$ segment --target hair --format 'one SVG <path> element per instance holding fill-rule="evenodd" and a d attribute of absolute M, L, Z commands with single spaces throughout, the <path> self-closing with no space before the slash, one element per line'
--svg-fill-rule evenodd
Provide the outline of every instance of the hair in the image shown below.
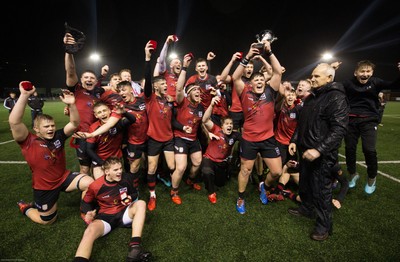
<path fill-rule="evenodd" d="M 120 77 L 120 74 L 118 73 L 114 73 L 109 76 L 109 80 L 110 80 L 114 77 L 116 76 Z"/>
<path fill-rule="evenodd" d="M 229 120 L 233 120 L 232 117 L 228 116 L 223 116 L 225 117 L 222 117 L 220 121 L 222 127 L 222 125 L 223 125 L 225 121 L 231 119 Z"/>
<path fill-rule="evenodd" d="M 95 111 L 95 109 L 101 106 L 107 106 L 108 108 L 108 105 L 102 101 L 100 101 L 96 102 L 93 106 L 93 111 Z"/>
<path fill-rule="evenodd" d="M 196 61 L 195 65 L 196 63 L 196 65 L 201 62 L 206 62 L 207 64 L 207 60 L 204 58 L 198 58 Z"/>
<path fill-rule="evenodd" d="M 165 77 L 162 75 L 158 75 L 160 76 L 156 76 L 152 78 L 152 82 L 153 84 L 160 81 L 165 80 Z"/>
<path fill-rule="evenodd" d="M 327 63 L 322 63 L 317 66 L 317 67 L 321 67 L 324 72 L 328 75 L 332 76 L 332 79 L 336 78 L 335 77 L 335 71 L 336 71 L 332 66 Z"/>
<path fill-rule="evenodd" d="M 38 114 L 34 120 L 34 126 L 37 127 L 38 127 L 40 122 L 43 121 L 54 121 L 54 118 L 51 116 L 47 114 L 40 114 L 39 116 Z"/>
<path fill-rule="evenodd" d="M 117 90 L 120 90 L 121 87 L 126 86 L 132 87 L 131 82 L 126 80 L 122 81 L 117 84 Z"/>
<path fill-rule="evenodd" d="M 250 80 L 253 80 L 255 77 L 260 76 L 265 78 L 265 76 L 260 72 L 255 72 L 251 75 Z"/>
<path fill-rule="evenodd" d="M 194 83 L 191 83 L 187 85 L 185 89 L 185 93 L 188 95 L 195 87 L 198 87 L 198 85 Z"/>
<path fill-rule="evenodd" d="M 363 61 L 359 61 L 356 66 L 355 71 L 356 71 L 363 67 L 371 67 L 372 69 L 373 70 L 374 70 L 376 66 L 375 65 L 375 64 L 368 60 L 361 60 Z"/>
<path fill-rule="evenodd" d="M 97 80 L 97 75 L 96 74 L 93 70 L 87 69 L 86 70 L 82 72 L 81 77 L 86 73 L 90 73 L 94 75 L 96 78 Z"/>
<path fill-rule="evenodd" d="M 307 82 L 311 87 L 312 83 L 310 79 L 301 79 L 300 78 L 299 83 L 302 82 Z"/>
<path fill-rule="evenodd" d="M 131 74 L 131 70 L 129 69 L 125 69 L 127 68 L 123 69 L 122 69 L 119 71 L 119 75 L 121 75 L 121 73 L 125 72 L 129 72 L 127 73 Z"/>
<path fill-rule="evenodd" d="M 177 61 L 181 62 L 181 59 L 177 57 L 173 58 L 171 58 L 169 62 L 170 67 L 171 65 L 174 60 L 179 60 Z"/>
<path fill-rule="evenodd" d="M 104 162 L 102 166 L 102 169 L 105 170 L 110 169 L 113 164 L 118 164 L 118 163 L 122 165 L 122 161 L 121 158 L 119 158 L 115 156 L 110 156 L 112 157 L 108 157 Z"/>

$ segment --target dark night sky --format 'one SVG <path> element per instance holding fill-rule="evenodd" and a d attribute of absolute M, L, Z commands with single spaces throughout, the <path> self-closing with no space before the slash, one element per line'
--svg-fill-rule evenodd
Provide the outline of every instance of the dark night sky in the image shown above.
<path fill-rule="evenodd" d="M 84 49 L 75 56 L 79 73 L 86 68 L 99 70 L 101 65 L 108 64 L 112 73 L 124 68 L 130 68 L 133 72 L 133 78 L 137 80 L 143 77 L 144 45 L 150 38 L 158 41 L 159 47 L 154 56 L 155 61 L 167 36 L 176 33 L 181 39 L 171 48 L 181 55 L 190 51 L 197 57 L 205 57 L 208 51 L 213 51 L 217 56 L 212 63 L 212 74 L 220 73 L 235 51 L 247 51 L 251 43 L 255 41 L 255 35 L 266 28 L 272 30 L 279 39 L 272 44 L 272 49 L 282 64 L 287 70 L 282 79 L 295 81 L 308 76 L 324 51 L 333 50 L 338 60 L 344 62 L 337 74 L 336 81 L 352 76 L 356 62 L 365 59 L 372 60 L 377 66 L 375 75 L 384 79 L 391 80 L 398 76 L 396 65 L 400 58 L 400 15 L 395 1 L 384 0 L 342 1 L 304 1 L 208 0 L 198 1 L 190 0 L 138 1 L 82 0 L 56 1 L 27 1 L 23 4 L 19 1 L 8 1 L 2 8 L 1 24 L 0 87 L 16 87 L 21 80 L 30 80 L 39 88 L 50 87 L 56 89 L 64 86 L 65 76 L 63 60 L 64 54 L 62 40 L 64 33 L 64 21 L 86 33 L 87 39 Z M 88 60 L 89 54 L 96 49 L 102 56 L 102 60 L 97 66 Z"/>

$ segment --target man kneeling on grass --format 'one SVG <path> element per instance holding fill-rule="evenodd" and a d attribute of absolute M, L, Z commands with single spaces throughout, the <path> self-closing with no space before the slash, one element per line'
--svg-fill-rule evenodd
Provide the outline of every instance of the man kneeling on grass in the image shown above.
<path fill-rule="evenodd" d="M 94 180 L 87 175 L 69 171 L 66 167 L 66 157 L 64 145 L 66 140 L 72 135 L 78 126 L 80 121 L 78 110 L 75 104 L 75 99 L 74 94 L 65 89 L 59 99 L 68 106 L 70 112 L 69 121 L 63 128 L 57 130 L 54 119 L 49 115 L 45 114 L 39 115 L 35 118 L 33 128 L 36 134 L 30 133 L 23 121 L 23 117 L 29 97 L 36 91 L 35 87 L 29 90 L 25 90 L 23 86 L 26 81 L 22 81 L 19 85 L 19 89 L 21 94 L 9 117 L 9 122 L 13 138 L 20 146 L 22 153 L 32 172 L 32 184 L 34 199 L 34 204 L 21 200 L 17 203 L 21 212 L 34 222 L 45 225 L 51 224 L 57 220 L 57 202 L 61 192 L 70 192 L 76 190 L 82 191 L 81 197 L 83 197 L 89 185 Z"/>
<path fill-rule="evenodd" d="M 118 227 L 123 227 L 132 226 L 132 236 L 129 245 L 129 252 L 126 261 L 148 261 L 152 254 L 144 251 L 141 247 L 141 237 L 146 215 L 146 202 L 142 200 L 138 200 L 138 192 L 134 186 L 133 176 L 123 173 L 123 167 L 121 159 L 114 157 L 108 157 L 103 164 L 104 175 L 95 180 L 90 186 L 81 204 L 82 217 L 88 225 L 84 233 L 75 255 L 74 262 L 83 261 L 89 261 L 89 260 L 95 240 L 107 234 L 112 230 Z M 96 207 L 99 207 L 97 215 Z"/>

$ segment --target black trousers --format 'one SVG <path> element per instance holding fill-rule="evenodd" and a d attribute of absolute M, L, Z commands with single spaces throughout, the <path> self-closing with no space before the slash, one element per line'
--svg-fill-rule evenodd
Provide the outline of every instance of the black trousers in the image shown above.
<path fill-rule="evenodd" d="M 300 157 L 299 194 L 302 202 L 299 209 L 304 213 L 310 215 L 316 215 L 315 231 L 322 234 L 330 231 L 333 223 L 332 218 L 332 180 L 333 178 L 331 170 L 337 161 L 321 155 L 321 157 L 311 162 L 305 160 Z"/>
<path fill-rule="evenodd" d="M 372 179 L 376 177 L 378 168 L 376 147 L 377 139 L 377 135 L 378 117 L 368 117 L 364 118 L 356 117 L 350 117 L 349 121 L 348 130 L 344 140 L 345 142 L 345 149 L 347 170 L 350 174 L 354 174 L 356 171 L 356 158 L 357 146 L 359 138 L 361 137 L 362 149 L 367 167 L 367 171 L 368 177 Z"/>
<path fill-rule="evenodd" d="M 208 158 L 203 158 L 202 165 L 202 173 L 205 186 L 209 194 L 216 192 L 216 187 L 221 187 L 225 185 L 227 181 L 228 169 L 228 165 L 227 161 L 224 161 L 219 163 L 215 162 Z"/>

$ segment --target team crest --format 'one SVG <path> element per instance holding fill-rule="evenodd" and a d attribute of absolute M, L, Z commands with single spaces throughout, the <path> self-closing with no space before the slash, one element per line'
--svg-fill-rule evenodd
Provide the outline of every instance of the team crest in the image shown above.
<path fill-rule="evenodd" d="M 55 148 L 59 148 L 63 145 L 61 145 L 61 141 L 59 140 L 55 140 L 57 141 L 53 141 L 55 142 L 53 143 L 55 147 Z"/>

